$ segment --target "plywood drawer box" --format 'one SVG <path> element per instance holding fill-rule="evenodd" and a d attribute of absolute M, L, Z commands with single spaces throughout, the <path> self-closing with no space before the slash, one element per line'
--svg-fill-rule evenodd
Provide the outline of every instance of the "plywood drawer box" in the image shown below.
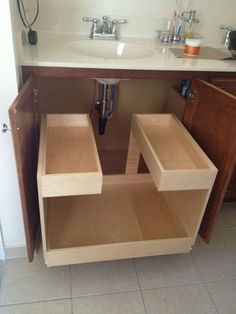
<path fill-rule="evenodd" d="M 38 165 L 38 189 L 41 193 L 41 197 L 50 197 L 70 195 L 75 195 L 94 194 L 101 193 L 102 185 L 102 173 L 92 128 L 90 120 L 87 114 L 47 114 L 42 117 L 40 140 L 39 158 Z"/>
<path fill-rule="evenodd" d="M 217 171 L 215 167 L 181 123 L 174 114 L 134 114 L 131 128 L 133 139 L 143 156 L 158 190 L 160 191 L 181 190 L 207 189 L 212 183 L 212 179 Z"/>
<path fill-rule="evenodd" d="M 172 192 L 158 192 L 150 175 L 138 174 L 134 175 L 118 175 L 104 176 L 102 194 L 96 195 L 44 198 L 45 237 L 45 257 L 48 266 L 62 265 L 145 256 L 189 252 L 196 236 L 196 230 L 208 190 Z M 191 203 L 194 198 L 194 204 Z"/>

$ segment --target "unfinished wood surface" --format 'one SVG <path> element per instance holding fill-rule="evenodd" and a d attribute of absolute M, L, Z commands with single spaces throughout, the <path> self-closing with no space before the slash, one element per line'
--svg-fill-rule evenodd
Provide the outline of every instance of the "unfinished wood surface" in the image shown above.
<path fill-rule="evenodd" d="M 177 190 L 206 189 L 212 185 L 212 178 L 215 178 L 217 170 L 197 144 L 188 133 L 177 118 L 174 115 L 166 114 L 152 115 L 133 115 L 132 132 L 139 147 L 155 183 L 159 191 L 170 190 Z"/>
<path fill-rule="evenodd" d="M 153 256 L 170 254 L 177 253 L 186 253 L 190 252 L 191 248 L 192 240 L 188 236 L 183 238 L 179 238 L 165 239 L 142 241 L 128 242 L 118 243 L 99 245 L 70 248 L 48 250 L 46 253 L 47 266 L 52 266 L 69 265 L 73 264 L 94 262 L 103 261 L 107 261 L 119 259 L 124 259 L 138 257 L 143 256 Z"/>
<path fill-rule="evenodd" d="M 209 194 L 209 190 L 191 190 L 189 191 L 173 191 L 163 192 L 164 197 L 169 207 L 169 208 L 173 208 L 178 216 L 178 218 L 183 224 L 188 233 L 193 239 L 193 243 L 195 242 L 195 238 L 198 232 L 199 228 L 205 208 L 208 200 Z"/>
<path fill-rule="evenodd" d="M 60 127 L 48 127 L 46 137 L 47 137 L 46 162 L 46 174 L 68 173 L 85 172 L 95 172 L 98 170 L 94 152 L 94 148 L 91 142 L 91 131 L 88 127 L 84 126 L 80 127 L 64 126 Z"/>
<path fill-rule="evenodd" d="M 48 199 L 48 225 L 47 236 L 50 249 L 79 246 L 96 245 L 101 244 L 127 242 L 158 239 L 182 237 L 188 236 L 185 229 L 178 219 L 177 215 L 170 210 L 162 194 L 157 192 L 155 186 L 152 182 L 142 183 L 121 183 L 122 176 L 111 176 L 108 180 L 115 182 L 112 184 L 104 184 L 102 195 L 79 196 L 52 198 Z M 148 175 L 139 175 L 147 178 Z"/>
<path fill-rule="evenodd" d="M 91 125 L 88 115 L 78 114 L 62 114 L 58 115 L 46 115 L 42 117 L 40 151 L 38 166 L 38 184 L 41 185 L 40 189 L 43 197 L 66 195 L 76 195 L 96 193 L 101 193 L 102 179 L 102 173 L 99 159 Z"/>
<path fill-rule="evenodd" d="M 129 142 L 127 159 L 125 173 L 128 174 L 134 174 L 138 172 L 139 161 L 140 157 L 140 150 L 132 133 L 132 131 L 130 131 L 130 135 Z"/>
<path fill-rule="evenodd" d="M 127 175 L 105 176 L 103 188 L 103 194 L 99 195 L 46 198 L 48 203 L 44 203 L 45 208 L 46 230 L 47 248 L 45 253 L 48 266 L 116 259 L 143 256 L 187 252 L 191 249 L 192 240 L 174 208 L 170 209 L 163 193 L 157 192 L 149 174 L 142 174 L 138 175 Z"/>

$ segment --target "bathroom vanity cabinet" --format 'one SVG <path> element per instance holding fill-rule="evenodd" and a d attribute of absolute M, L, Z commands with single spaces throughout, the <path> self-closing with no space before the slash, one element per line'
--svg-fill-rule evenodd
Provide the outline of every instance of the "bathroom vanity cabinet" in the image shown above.
<path fill-rule="evenodd" d="M 97 77 L 180 78 L 189 78 L 198 73 L 164 72 L 153 71 L 97 70 L 32 67 L 24 67 L 23 74 L 25 83 L 15 101 L 9 110 L 17 165 L 29 260 L 33 259 L 39 225 L 38 199 L 40 208 L 42 234 L 45 258 L 48 266 L 93 261 L 183 252 L 188 252 L 195 241 L 216 172 L 212 164 L 179 122 L 174 118 L 147 116 L 147 124 L 144 116 L 135 116 L 132 123 L 126 169 L 125 173 L 114 175 L 102 175 L 97 151 L 89 119 L 84 116 L 74 120 L 48 116 L 40 127 L 39 105 L 42 100 L 44 91 L 38 88 L 37 76 L 58 77 Z M 228 183 L 225 173 L 230 174 L 233 170 L 236 152 L 235 142 L 236 130 L 236 98 L 228 94 L 210 84 L 195 78 L 191 89 L 196 97 L 187 101 L 183 122 L 194 138 L 219 170 L 213 190 L 220 193 L 205 223 L 208 234 L 212 226 Z M 79 143 L 72 146 L 78 148 L 78 155 L 83 154 L 83 147 L 90 147 L 89 153 L 82 158 L 87 162 L 82 175 L 79 168 L 73 168 L 73 164 L 77 162 L 72 155 L 70 162 L 60 161 L 63 156 L 53 150 L 65 148 L 65 155 L 70 153 L 69 144 L 64 136 L 71 136 L 71 131 L 81 127 L 87 129 L 83 138 L 79 132 L 75 131 L 74 140 Z M 143 174 L 137 173 L 140 152 L 144 158 L 150 173 Z M 218 118 L 222 113 L 221 108 L 222 102 L 227 109 L 224 114 L 225 128 Z M 213 125 L 218 124 L 219 128 L 212 127 L 213 132 L 209 132 L 209 112 Z M 61 127 L 67 129 L 63 121 L 73 124 L 68 131 L 60 131 Z M 199 76 L 209 79 L 210 73 L 199 72 Z M 39 155 L 38 189 L 36 175 Z M 41 148 L 39 153 L 39 134 L 41 128 Z M 55 162 L 59 160 L 59 171 Z M 206 108 L 210 110 L 205 118 Z M 82 141 L 86 143 L 79 148 Z M 78 121 L 84 126 L 77 125 Z M 93 161 L 90 165 L 90 156 Z M 52 128 L 48 133 L 47 128 Z M 51 148 L 46 148 L 49 143 Z"/>

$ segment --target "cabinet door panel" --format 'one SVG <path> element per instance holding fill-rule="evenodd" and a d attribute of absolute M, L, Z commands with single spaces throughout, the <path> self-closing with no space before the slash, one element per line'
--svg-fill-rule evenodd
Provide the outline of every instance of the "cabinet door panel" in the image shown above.
<path fill-rule="evenodd" d="M 30 77 L 24 85 L 19 94 L 12 105 L 9 110 L 9 115 L 11 124 L 15 155 L 17 169 L 18 175 L 18 179 L 21 197 L 21 201 L 25 231 L 28 255 L 29 261 L 32 261 L 36 245 L 37 230 L 39 225 L 39 212 L 38 208 L 37 185 L 36 177 L 38 152 L 38 123 L 36 99 L 34 94 L 36 83 L 34 78 Z"/>
<path fill-rule="evenodd" d="M 210 81 L 212 84 L 230 93 L 231 94 L 236 96 L 236 78 L 212 78 Z M 236 164 L 234 170 L 234 171 L 230 181 L 226 195 L 225 200 L 230 200 L 228 201 L 236 200 Z"/>
<path fill-rule="evenodd" d="M 236 97 L 210 84 L 195 78 L 192 83 L 191 90 L 195 96 L 192 101 L 190 98 L 186 103 L 186 108 L 183 120 L 184 124 L 192 135 L 215 165 L 218 169 L 218 173 L 200 229 L 200 235 L 208 242 L 212 231 L 231 177 L 233 173 L 236 157 Z"/>

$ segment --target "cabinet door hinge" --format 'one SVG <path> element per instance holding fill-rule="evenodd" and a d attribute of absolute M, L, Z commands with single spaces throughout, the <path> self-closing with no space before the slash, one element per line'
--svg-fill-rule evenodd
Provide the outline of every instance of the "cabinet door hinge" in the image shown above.
<path fill-rule="evenodd" d="M 197 95 L 197 91 L 195 90 L 189 90 L 187 93 L 186 97 L 188 97 L 186 98 L 192 102 L 195 102 Z"/>
<path fill-rule="evenodd" d="M 38 89 L 34 88 L 33 91 L 33 99 L 34 103 L 37 103 L 38 101 Z"/>

